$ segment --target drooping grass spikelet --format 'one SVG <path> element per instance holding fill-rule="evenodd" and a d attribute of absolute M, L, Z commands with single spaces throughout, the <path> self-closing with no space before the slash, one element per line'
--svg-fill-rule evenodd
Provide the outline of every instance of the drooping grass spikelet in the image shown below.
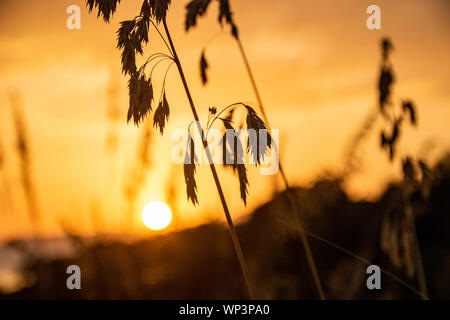
<path fill-rule="evenodd" d="M 90 12 L 96 9 L 98 10 L 97 17 L 102 16 L 105 22 L 108 23 L 110 19 L 115 12 L 117 7 L 121 0 L 86 0 L 86 4 Z M 152 18 L 155 18 L 158 23 L 165 19 L 168 7 L 169 7 L 171 0 L 145 0 L 142 6 L 141 13 L 146 13 L 150 14 Z"/>
<path fill-rule="evenodd" d="M 222 121 L 226 130 L 222 139 L 223 161 L 224 166 L 230 166 L 233 168 L 233 172 L 237 173 L 239 181 L 240 189 L 240 194 L 241 198 L 245 206 L 247 203 L 248 187 L 249 183 L 247 175 L 247 170 L 244 163 L 244 151 L 238 133 L 231 124 L 231 120 L 227 119 L 222 119 Z"/>
<path fill-rule="evenodd" d="M 159 127 L 160 134 L 162 135 L 164 131 L 165 126 L 168 120 L 170 113 L 169 105 L 167 101 L 165 92 L 164 91 L 162 99 L 159 103 L 158 107 L 155 111 L 154 115 L 153 122 L 154 127 Z"/>
<path fill-rule="evenodd" d="M 110 19 L 115 12 L 117 8 L 117 6 L 120 2 L 122 0 L 86 0 L 86 6 L 88 7 L 89 11 L 90 12 L 96 9 L 98 10 L 97 17 L 103 16 L 102 17 L 106 23 L 109 23 Z"/>
<path fill-rule="evenodd" d="M 391 89 L 391 85 L 392 85 L 394 81 L 394 77 L 390 66 L 383 66 L 381 70 L 380 76 L 379 79 L 379 102 L 380 108 L 383 112 L 384 111 L 385 105 L 390 102 Z"/>
<path fill-rule="evenodd" d="M 192 27 L 196 25 L 196 21 L 198 16 L 204 16 L 202 15 L 206 13 L 207 8 L 211 1 L 212 0 L 191 0 L 186 6 L 186 11 L 185 28 L 187 32 L 191 27 Z"/>
<path fill-rule="evenodd" d="M 191 201 L 194 206 L 198 205 L 197 186 L 195 179 L 196 165 L 198 161 L 197 157 L 195 153 L 195 148 L 194 141 L 191 135 L 189 133 L 186 149 L 184 160 L 184 174 L 185 178 L 187 195 L 187 199 Z"/>
<path fill-rule="evenodd" d="M 402 109 L 404 113 L 408 113 L 409 114 L 409 118 L 412 125 L 417 125 L 417 120 L 416 116 L 415 107 L 413 103 L 411 101 L 407 100 L 402 103 Z"/>
<path fill-rule="evenodd" d="M 171 0 L 148 0 L 151 10 L 151 17 L 155 19 L 158 23 L 162 22 L 166 17 L 168 8 L 171 2 Z"/>
<path fill-rule="evenodd" d="M 128 83 L 129 93 L 129 108 L 127 118 L 128 123 L 132 117 L 135 125 L 139 125 L 148 113 L 148 112 L 152 110 L 151 104 L 153 99 L 153 88 L 150 77 L 147 80 L 144 73 L 133 73 L 130 78 Z"/>
<path fill-rule="evenodd" d="M 395 147 L 399 137 L 400 133 L 400 125 L 402 121 L 402 118 L 398 118 L 393 124 L 392 133 L 388 136 L 385 132 L 381 132 L 381 137 L 380 141 L 382 149 L 383 148 L 387 148 L 389 152 L 389 157 L 391 161 L 392 161 L 395 155 Z"/>
<path fill-rule="evenodd" d="M 185 28 L 187 32 L 191 27 L 196 26 L 197 18 L 203 16 L 206 12 L 211 0 L 191 0 L 186 6 Z M 219 11 L 218 20 L 221 25 L 225 21 L 231 28 L 231 34 L 236 38 L 238 38 L 238 30 L 237 26 L 234 21 L 232 11 L 231 13 L 230 5 L 228 0 L 219 0 Z"/>
<path fill-rule="evenodd" d="M 200 62 L 200 70 L 202 82 L 203 86 L 204 84 L 205 86 L 208 81 L 207 72 L 208 67 L 209 67 L 207 62 L 205 54 L 205 50 L 203 50 L 201 55 Z"/>
<path fill-rule="evenodd" d="M 244 164 L 236 164 L 234 167 L 238 174 L 240 189 L 240 194 L 241 198 L 244 203 L 245 207 L 247 203 L 248 189 L 249 183 L 247 175 L 247 170 Z"/>
<path fill-rule="evenodd" d="M 390 103 L 391 87 L 395 80 L 389 60 L 389 54 L 392 48 L 392 44 L 389 38 L 384 38 L 381 45 L 382 47 L 382 65 L 379 78 L 379 83 L 378 87 L 379 93 L 379 102 L 380 110 L 384 113 L 386 104 Z"/>
<path fill-rule="evenodd" d="M 247 151 L 252 155 L 253 161 L 259 165 L 265 157 L 267 153 L 268 149 L 271 149 L 272 145 L 271 137 L 266 125 L 262 119 L 258 116 L 256 112 L 251 106 L 245 105 L 247 109 L 247 115 L 246 120 L 247 128 L 249 131 L 249 137 L 247 147 Z M 264 136 L 264 135 L 266 132 L 266 141 L 260 139 Z M 251 134 L 256 134 L 256 136 L 252 138 Z"/>
<path fill-rule="evenodd" d="M 24 189 L 31 223 L 34 229 L 36 227 L 39 219 L 39 211 L 32 178 L 32 171 L 31 160 L 27 130 L 22 108 L 22 101 L 20 95 L 16 94 L 11 94 L 10 98 L 16 132 L 16 144 L 19 155 L 22 178 L 22 182 Z"/>

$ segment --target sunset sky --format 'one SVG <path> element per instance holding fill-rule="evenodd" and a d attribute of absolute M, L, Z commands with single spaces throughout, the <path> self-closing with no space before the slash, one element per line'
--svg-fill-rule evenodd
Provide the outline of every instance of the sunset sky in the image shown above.
<path fill-rule="evenodd" d="M 401 138 L 399 153 L 423 158 L 431 163 L 450 149 L 450 75 L 449 60 L 450 2 L 446 0 L 375 1 L 231 0 L 232 10 L 264 101 L 272 127 L 280 130 L 281 158 L 292 184 L 307 186 L 326 171 L 337 172 L 341 169 L 345 146 L 367 113 L 376 106 L 378 69 L 380 65 L 380 39 L 388 35 L 396 46 L 391 57 L 396 78 L 393 95 L 394 103 L 410 98 L 418 107 L 418 128 L 407 127 Z M 33 175 L 42 221 L 43 235 L 61 235 L 60 224 L 69 224 L 71 229 L 87 235 L 92 233 L 95 224 L 89 212 L 97 211 L 101 232 L 116 232 L 118 219 L 124 212 L 123 181 L 134 160 L 139 129 L 125 122 L 128 103 L 127 78 L 120 75 L 120 51 L 116 49 L 116 31 L 120 21 L 135 17 L 142 1 L 124 0 L 110 24 L 106 24 L 94 14 L 89 14 L 82 0 L 1 0 L 0 8 L 0 144 L 5 150 L 5 168 L 0 173 L 0 179 L 5 174 L 13 201 L 12 211 L 2 202 L 5 186 L 0 184 L 0 239 L 28 235 L 30 231 L 20 176 L 9 97 L 12 91 L 21 94 L 30 139 Z M 210 105 L 219 108 L 240 100 L 258 106 L 236 44 L 228 32 L 222 32 L 217 20 L 217 3 L 213 4 L 198 26 L 187 34 L 184 30 L 185 1 L 173 0 L 168 15 L 168 23 L 201 119 L 206 121 Z M 167 79 L 167 97 L 171 106 L 171 117 L 164 136 L 154 131 L 151 153 L 152 166 L 131 225 L 124 231 L 137 234 L 152 234 L 140 220 L 140 212 L 146 203 L 154 200 L 167 201 L 168 182 L 176 177 L 179 208 L 171 228 L 182 228 L 213 220 L 223 220 L 218 197 L 207 166 L 198 169 L 199 206 L 195 208 L 187 202 L 182 167 L 171 165 L 170 151 L 175 144 L 170 138 L 172 130 L 187 127 L 193 119 L 176 69 L 172 68 Z M 354 199 L 375 199 L 390 180 L 400 178 L 400 162 L 391 163 L 379 148 L 378 127 L 361 147 L 364 168 L 345 186 Z M 219 173 L 234 217 L 247 213 L 270 198 L 276 184 L 273 176 L 262 176 L 253 167 L 250 171 L 250 192 L 247 209 L 240 201 L 238 180 L 222 168 Z M 108 89 L 112 84 L 120 87 L 118 102 L 121 112 L 119 147 L 115 155 L 105 152 L 105 139 L 108 127 L 106 113 Z M 205 88 L 201 85 L 198 66 L 201 49 L 213 37 L 206 52 L 209 63 L 209 83 Z M 66 7 L 78 4 L 81 8 L 81 30 L 66 29 Z M 368 30 L 366 9 L 371 3 L 381 6 L 381 30 Z M 165 49 L 153 30 L 145 56 Z"/>

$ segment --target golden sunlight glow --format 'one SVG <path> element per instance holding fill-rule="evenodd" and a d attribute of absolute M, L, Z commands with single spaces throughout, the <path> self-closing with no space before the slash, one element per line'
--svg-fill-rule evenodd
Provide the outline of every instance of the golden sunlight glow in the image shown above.
<path fill-rule="evenodd" d="M 149 228 L 153 230 L 160 230 L 166 228 L 170 224 L 172 217 L 171 209 L 165 203 L 158 201 L 152 201 L 145 206 L 142 212 L 142 219 L 145 225 Z"/>

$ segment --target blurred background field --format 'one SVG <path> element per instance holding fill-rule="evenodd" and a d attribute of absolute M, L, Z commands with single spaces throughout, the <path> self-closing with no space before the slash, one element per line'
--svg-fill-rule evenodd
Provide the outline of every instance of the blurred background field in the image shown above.
<path fill-rule="evenodd" d="M 171 131 L 184 127 L 191 115 L 177 75 L 169 72 L 167 87 L 173 112 L 164 137 L 152 129 L 151 118 L 138 128 L 125 124 L 128 104 L 127 80 L 121 73 L 115 33 L 120 21 L 135 16 L 141 1 L 124 1 L 109 25 L 103 23 L 85 9 L 85 1 L 77 0 L 2 1 L 0 5 L 0 290 L 2 299 L 27 298 L 145 299 L 184 298 L 246 298 L 242 277 L 206 165 L 198 167 L 199 206 L 193 207 L 186 199 L 182 166 L 171 163 Z M 231 0 L 234 16 L 238 22 L 274 129 L 280 129 L 280 151 L 282 160 L 294 186 L 304 228 L 367 259 L 419 289 L 417 268 L 408 243 L 412 237 L 405 225 L 405 208 L 412 208 L 430 298 L 450 299 L 450 244 L 449 233 L 450 143 L 449 46 L 449 2 L 444 0 L 396 2 L 380 0 L 383 30 L 368 30 L 365 25 L 367 2 L 353 0 L 344 6 L 336 1 L 283 1 Z M 246 208 L 239 199 L 239 187 L 230 170 L 219 170 L 259 298 L 317 298 L 279 176 L 261 176 L 258 169 L 249 167 L 250 192 Z M 234 41 L 218 25 L 212 10 L 191 33 L 184 33 L 185 1 L 173 1 L 168 18 L 201 119 L 207 120 L 209 106 L 221 107 L 237 101 L 256 102 Z M 397 152 L 425 165 L 416 171 L 412 190 L 405 201 L 404 189 L 407 173 L 401 155 L 392 160 L 380 148 L 379 134 L 383 123 L 377 119 L 357 148 L 353 138 L 367 126 L 365 121 L 378 103 L 377 90 L 380 62 L 380 40 L 387 35 L 393 40 L 394 49 L 390 56 L 396 79 L 392 96 L 395 103 L 412 98 L 417 109 L 418 126 L 402 130 Z M 327 296 L 336 299 L 419 299 L 418 295 L 383 274 L 381 291 L 368 291 L 365 286 L 366 264 L 333 246 L 310 236 L 309 238 Z M 168 204 L 174 214 L 168 227 L 159 231 L 150 230 L 142 221 L 142 208 L 155 199 Z M 72 263 L 82 267 L 82 291 L 69 291 L 66 287 L 66 267 Z M 202 87 L 198 67 L 201 48 L 215 35 L 208 49 L 210 84 Z M 81 30 L 66 29 L 67 7 L 74 4 L 81 6 Z M 163 45 L 151 36 L 151 44 L 158 50 Z M 346 176 L 351 153 L 354 170 Z"/>
<path fill-rule="evenodd" d="M 69 234 L 64 238 L 41 240 L 34 244 L 19 240 L 6 243 L 0 249 L 1 282 L 4 299 L 225 299 L 247 298 L 242 278 L 229 235 L 224 225 L 213 223 L 151 238 L 133 240 L 107 236 L 85 237 Z M 415 272 L 408 274 L 411 263 L 403 246 L 401 233 L 386 230 L 385 224 L 399 216 L 396 205 L 399 201 L 399 185 L 391 184 L 377 202 L 350 201 L 338 181 L 330 177 L 316 182 L 313 187 L 295 189 L 306 229 L 331 241 L 383 268 L 416 287 Z M 257 296 L 262 299 L 316 299 L 316 294 L 303 251 L 286 206 L 285 194 L 281 192 L 246 218 L 237 228 L 256 286 Z M 448 287 L 450 280 L 450 237 L 448 232 L 450 200 L 450 157 L 446 157 L 432 170 L 433 178 L 428 187 L 429 197 L 425 198 L 419 191 L 414 195 L 412 204 L 414 209 L 419 242 L 421 246 L 429 293 L 432 299 L 450 299 Z M 420 299 L 418 295 L 382 273 L 382 290 L 368 290 L 366 286 L 368 264 L 312 237 L 310 241 L 328 299 Z M 72 264 L 80 265 L 82 273 L 82 290 L 68 290 L 66 286 L 66 267 Z M 388 250 L 382 251 L 384 238 L 388 239 Z"/>

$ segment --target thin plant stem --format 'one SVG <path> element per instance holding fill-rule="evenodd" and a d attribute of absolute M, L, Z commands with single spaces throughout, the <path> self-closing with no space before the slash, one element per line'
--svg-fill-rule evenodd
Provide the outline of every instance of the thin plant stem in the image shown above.
<path fill-rule="evenodd" d="M 164 28 L 171 48 L 171 53 L 173 54 L 174 60 L 180 75 L 188 100 L 200 135 L 202 139 L 203 146 L 209 162 L 211 171 L 215 182 L 224 211 L 233 243 L 240 265 L 248 292 L 250 299 L 254 299 L 254 292 L 251 283 L 247 265 L 240 244 L 233 221 L 231 217 L 217 172 L 211 156 L 207 142 L 204 138 L 204 133 L 192 98 L 188 87 L 180 61 L 178 57 L 169 31 L 165 19 L 163 21 Z"/>
<path fill-rule="evenodd" d="M 171 67 L 174 63 L 174 61 L 172 61 L 168 67 L 165 73 L 165 75 L 163 81 L 160 97 L 161 97 L 160 99 L 162 99 L 162 97 L 163 94 L 165 89 L 166 79 L 169 71 Z"/>
<path fill-rule="evenodd" d="M 318 235 L 303 229 L 304 233 L 308 234 L 311 237 L 340 251 L 358 260 L 367 265 L 373 265 L 373 263 L 361 256 L 337 244 L 322 237 Z M 405 281 L 396 276 L 390 272 L 380 267 L 380 271 L 382 272 L 394 280 L 418 295 L 425 300 L 429 300 L 428 296 L 426 292 L 424 293 L 416 289 Z M 286 225 L 290 227 L 290 224 L 278 218 L 277 221 Z"/>
<path fill-rule="evenodd" d="M 40 220 L 40 214 L 38 209 L 36 196 L 32 178 L 31 162 L 28 137 L 26 129 L 24 116 L 22 108 L 22 101 L 19 95 L 11 94 L 10 98 L 11 100 L 11 105 L 13 116 L 16 132 L 18 152 L 20 157 L 20 164 L 22 179 L 22 183 L 24 190 L 26 203 L 28 208 L 30 228 L 34 237 L 38 235 Z"/>
<path fill-rule="evenodd" d="M 423 295 L 421 299 L 428 300 L 428 292 L 423 264 L 423 260 L 418 240 L 417 233 L 415 225 L 413 210 L 411 204 L 409 200 L 407 200 L 406 205 L 406 214 L 412 233 L 412 242 L 416 263 L 417 271 L 417 275 L 420 291 L 424 293 L 425 297 Z"/>
<path fill-rule="evenodd" d="M 149 75 L 149 78 L 151 78 L 154 70 L 161 62 L 167 61 L 167 59 L 170 59 L 168 58 L 164 58 L 160 60 L 155 63 L 152 68 Z M 170 58 L 171 59 L 173 60 L 173 58 Z"/>
<path fill-rule="evenodd" d="M 344 165 L 343 172 L 341 176 L 342 180 L 348 179 L 358 168 L 358 149 L 364 140 L 368 135 L 374 127 L 376 123 L 380 114 L 377 107 L 370 107 L 368 113 L 364 116 L 363 120 L 360 125 L 360 126 L 350 139 L 350 143 L 345 147 L 344 156 Z"/>
<path fill-rule="evenodd" d="M 210 43 L 214 41 L 220 36 L 224 34 L 224 31 L 222 30 L 218 32 L 210 37 L 205 43 L 203 48 L 204 48 L 205 51 L 206 49 Z"/>
<path fill-rule="evenodd" d="M 286 188 L 288 197 L 295 216 L 294 221 L 298 227 L 300 238 L 305 251 L 309 267 L 313 276 L 318 293 L 321 300 L 326 300 L 326 299 L 316 265 L 306 236 L 301 225 L 299 215 L 300 215 L 294 193 L 289 184 L 286 174 L 280 160 L 279 162 L 279 170 Z M 268 127 L 270 128 L 270 126 L 257 85 L 247 57 L 241 41 L 237 36 L 236 40 L 249 77 L 262 115 Z M 277 146 L 275 146 L 276 150 Z"/>
<path fill-rule="evenodd" d="M 0 175 L 2 175 L 2 183 L 4 194 L 5 203 L 7 210 L 8 213 L 12 215 L 14 213 L 14 209 L 11 194 L 10 187 L 7 175 L 6 176 L 6 171 L 2 172 L 4 171 L 0 168 Z"/>
<path fill-rule="evenodd" d="M 402 188 L 403 190 L 403 198 L 405 206 L 405 213 L 408 225 L 412 234 L 412 238 L 411 242 L 414 258 L 417 270 L 417 278 L 421 291 L 428 295 L 427 287 L 422 257 L 417 235 L 415 224 L 415 220 L 412 205 L 410 200 L 411 192 L 410 188 L 408 188 L 408 184 L 404 181 Z M 393 45 L 389 41 L 386 37 L 383 41 L 383 54 L 381 68 L 384 73 L 384 68 L 388 68 L 389 74 L 392 67 L 392 64 L 389 59 L 389 47 Z M 402 115 L 396 115 L 395 108 L 391 113 L 387 113 L 383 106 L 381 99 L 380 100 L 381 113 L 388 119 L 390 123 L 394 122 L 396 126 L 398 121 L 402 121 L 397 119 L 402 119 Z M 392 106 L 392 102 L 388 99 L 384 102 Z M 393 157 L 392 146 L 391 146 L 391 161 Z M 383 93 L 380 88 L 380 98 Z"/>
<path fill-rule="evenodd" d="M 168 49 L 172 56 L 174 55 L 173 51 L 173 47 L 169 46 L 166 40 L 163 36 L 162 34 L 152 19 L 150 19 L 150 21 L 154 27 L 165 44 L 166 48 Z"/>

